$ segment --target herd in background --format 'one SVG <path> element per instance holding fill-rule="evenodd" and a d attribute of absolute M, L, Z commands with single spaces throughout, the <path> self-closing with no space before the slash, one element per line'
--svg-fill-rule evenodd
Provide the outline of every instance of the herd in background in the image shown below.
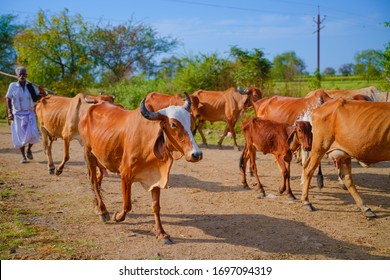
<path fill-rule="evenodd" d="M 123 221 L 126 215 L 131 209 L 131 187 L 134 182 L 139 182 L 151 193 L 156 229 L 156 237 L 171 243 L 170 237 L 163 229 L 160 218 L 160 189 L 167 187 L 170 169 L 174 160 L 184 157 L 188 162 L 197 162 L 203 158 L 203 154 L 193 136 L 199 130 L 203 145 L 208 146 L 202 128 L 205 121 L 215 122 L 222 121 L 226 122 L 226 128 L 218 143 L 220 147 L 228 132 L 232 135 L 235 150 L 239 150 L 234 128 L 239 119 L 248 108 L 253 108 L 256 116 L 249 118 L 242 123 L 241 128 L 245 141 L 239 162 L 243 187 L 248 188 L 246 177 L 246 163 L 250 160 L 250 170 L 255 176 L 260 197 L 266 195 L 257 173 L 256 162 L 256 151 L 273 154 L 280 169 L 283 179 L 283 184 L 279 189 L 280 193 L 286 192 L 289 198 L 295 199 L 290 186 L 290 165 L 293 153 L 302 148 L 302 179 L 303 187 L 301 199 L 304 207 L 311 211 L 315 209 L 309 201 L 308 197 L 309 187 L 314 172 L 318 167 L 317 184 L 318 188 L 323 188 L 323 179 L 320 162 L 325 153 L 334 162 L 340 179 L 351 194 L 357 205 L 368 218 L 376 217 L 375 213 L 365 204 L 357 191 L 352 179 L 351 157 L 368 164 L 390 160 L 390 104 L 388 96 L 373 87 L 356 90 L 314 90 L 302 98 L 281 96 L 263 97 L 260 89 L 253 87 L 245 89 L 239 87 L 220 91 L 211 91 L 199 90 L 190 95 L 186 91 L 184 100 L 179 94 L 171 95 L 155 92 L 149 93 L 136 110 L 127 110 L 115 103 L 113 97 L 104 95 L 90 96 L 79 94 L 72 98 L 50 95 L 37 102 L 36 111 L 41 131 L 50 174 L 62 174 L 65 163 L 69 160 L 69 144 L 71 140 L 76 139 L 83 143 L 85 159 L 88 167 L 88 177 L 95 192 L 95 210 L 103 221 L 108 221 L 110 217 L 100 194 L 100 188 L 103 178 L 108 171 L 120 174 L 123 199 L 123 207 L 120 213 L 114 212 L 113 219 L 118 222 Z M 53 141 L 62 137 L 64 144 L 64 156 L 62 162 L 55 169 L 51 151 Z"/>

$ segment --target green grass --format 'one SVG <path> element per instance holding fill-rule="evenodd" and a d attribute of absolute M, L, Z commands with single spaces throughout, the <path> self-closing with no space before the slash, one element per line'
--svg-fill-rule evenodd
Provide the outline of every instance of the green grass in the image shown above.
<path fill-rule="evenodd" d="M 45 214 L 33 211 L 27 208 L 22 207 L 17 204 L 18 196 L 22 197 L 30 192 L 29 188 L 14 189 L 17 185 L 8 184 L 7 187 L 5 183 L 7 179 L 13 180 L 12 174 L 8 174 L 9 178 L 1 178 L 0 181 L 4 183 L 0 185 L 0 259 L 5 260 L 26 258 L 29 259 L 94 259 L 97 257 L 81 252 L 88 252 L 90 248 L 96 248 L 96 244 L 88 240 L 80 239 L 73 241 L 63 240 L 60 232 L 56 231 L 45 223 Z"/>

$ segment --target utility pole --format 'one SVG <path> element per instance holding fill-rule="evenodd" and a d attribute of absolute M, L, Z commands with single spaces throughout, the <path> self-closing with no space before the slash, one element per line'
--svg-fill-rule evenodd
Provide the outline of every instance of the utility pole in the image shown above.
<path fill-rule="evenodd" d="M 326 14 L 321 20 L 320 13 L 320 6 L 318 6 L 318 8 L 317 21 L 314 17 L 313 19 L 314 23 L 318 24 L 317 25 L 317 29 L 314 33 L 318 32 L 317 33 L 317 69 L 319 75 L 320 73 L 320 30 L 324 28 L 324 26 L 321 27 L 321 25 L 324 21 L 326 17 Z"/>

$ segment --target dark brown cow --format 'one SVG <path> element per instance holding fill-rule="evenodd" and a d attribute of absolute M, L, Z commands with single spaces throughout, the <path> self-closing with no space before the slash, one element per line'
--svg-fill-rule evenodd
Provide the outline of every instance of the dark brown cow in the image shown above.
<path fill-rule="evenodd" d="M 165 94 L 157 92 L 151 92 L 146 96 L 145 105 L 147 109 L 153 112 L 157 112 L 157 111 L 170 106 L 174 105 L 178 106 L 182 106 L 184 103 L 183 97 L 178 94 L 172 95 Z M 192 127 L 194 128 L 196 119 L 198 115 L 198 110 L 199 102 L 198 98 L 194 96 L 190 96 L 191 102 L 191 109 Z"/>
<path fill-rule="evenodd" d="M 327 153 L 329 158 L 333 160 L 345 185 L 355 201 L 357 205 L 363 212 L 365 216 L 371 218 L 377 216 L 364 203 L 357 191 L 352 179 L 351 161 L 351 157 L 368 164 L 390 160 L 390 103 L 382 102 L 348 101 L 340 98 L 320 107 L 312 112 L 313 138 L 312 150 L 307 160 L 304 165 L 304 182 L 302 194 L 302 202 L 309 210 L 314 210 L 308 199 L 309 186 L 314 170 L 319 164 L 322 157 Z"/>
<path fill-rule="evenodd" d="M 114 101 L 114 97 L 104 95 L 94 96 L 81 93 L 72 98 L 67 97 L 50 95 L 43 98 L 37 103 L 36 112 L 38 119 L 43 140 L 43 146 L 48 162 L 48 167 L 50 174 L 55 174 L 60 175 L 63 171 L 64 165 L 69 159 L 69 146 L 71 140 L 76 139 L 80 141 L 78 129 L 78 126 L 81 115 L 91 106 L 89 102 L 95 103 L 104 100 L 110 102 Z M 52 142 L 59 138 L 62 138 L 64 142 L 64 156 L 62 161 L 56 170 L 55 168 L 52 156 Z M 89 100 L 88 102 L 85 99 Z"/>
<path fill-rule="evenodd" d="M 265 192 L 257 173 L 256 160 L 256 151 L 260 151 L 264 154 L 272 153 L 277 162 L 283 178 L 283 185 L 279 189 L 280 194 L 286 191 L 288 198 L 295 199 L 290 186 L 290 163 L 292 159 L 292 153 L 298 149 L 301 144 L 304 150 L 310 150 L 311 146 L 311 126 L 309 122 L 305 121 L 297 121 L 293 127 L 285 123 L 281 123 L 256 117 L 252 117 L 245 121 L 241 126 L 242 131 L 245 139 L 245 145 L 240 160 L 240 169 L 242 176 L 242 183 L 244 188 L 248 188 L 246 177 L 246 164 L 248 159 L 250 159 L 252 172 L 253 172 L 257 182 L 257 187 L 260 192 L 260 197 L 265 197 Z"/>
<path fill-rule="evenodd" d="M 202 130 L 203 125 L 205 121 L 215 122 L 218 121 L 225 121 L 227 124 L 223 134 L 218 143 L 218 147 L 222 148 L 222 143 L 228 132 L 231 132 L 234 143 L 234 149 L 239 149 L 236 140 L 236 136 L 234 128 L 236 123 L 244 110 L 252 106 L 254 102 L 262 98 L 262 93 L 258 88 L 252 87 L 244 91 L 239 88 L 238 89 L 230 88 L 225 91 L 208 91 L 200 90 L 192 94 L 192 96 L 196 96 L 199 101 L 199 106 L 198 110 L 199 114 L 198 118 L 199 122 L 198 127 L 199 132 L 202 138 L 202 143 L 207 146 L 207 142 Z"/>
<path fill-rule="evenodd" d="M 309 96 L 304 98 L 280 96 L 274 96 L 270 98 L 264 98 L 254 103 L 254 107 L 256 116 L 282 123 L 286 123 L 292 126 L 298 118 L 303 115 L 309 113 L 314 109 L 320 106 L 326 102 L 333 99 L 327 95 L 325 91 L 319 90 Z M 317 178 L 317 186 L 322 189 L 323 186 L 323 176 L 321 166 L 319 168 Z"/>
<path fill-rule="evenodd" d="M 114 214 L 113 219 L 117 222 L 122 222 L 132 207 L 131 200 L 132 183 L 140 182 L 144 188 L 151 192 L 152 198 L 152 208 L 155 220 L 157 237 L 170 241 L 169 236 L 162 227 L 160 217 L 160 189 L 168 187 L 169 174 L 174 158 L 182 155 L 188 162 L 195 162 L 202 159 L 202 153 L 195 141 L 190 128 L 191 118 L 189 113 L 191 104 L 189 96 L 183 106 L 173 106 L 154 112 L 148 111 L 145 106 L 145 98 L 141 103 L 140 108 L 135 110 L 126 110 L 105 102 L 91 106 L 87 113 L 80 120 L 79 129 L 84 145 L 84 149 L 90 180 L 95 192 L 96 200 L 95 208 L 103 221 L 109 220 L 109 215 L 100 193 L 100 183 L 96 173 L 99 168 L 103 168 L 115 173 L 120 173 L 121 179 L 123 202 L 122 212 Z"/>

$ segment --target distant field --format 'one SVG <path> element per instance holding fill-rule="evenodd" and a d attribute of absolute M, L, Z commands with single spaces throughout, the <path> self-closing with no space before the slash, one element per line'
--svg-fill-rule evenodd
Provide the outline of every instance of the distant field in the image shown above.
<path fill-rule="evenodd" d="M 383 80 L 371 80 L 368 82 L 367 80 L 360 77 L 354 76 L 348 77 L 336 76 L 334 77 L 323 77 L 321 83 L 321 88 L 326 89 L 354 89 L 363 88 L 371 86 L 374 86 L 383 91 L 389 91 L 390 85 L 386 85 Z M 287 83 L 287 84 L 281 81 L 277 82 L 274 82 L 270 88 L 266 90 L 266 95 L 274 95 L 301 96 L 305 96 L 309 92 L 316 88 L 313 77 L 303 77 L 305 78 L 298 79 L 293 82 Z"/>

